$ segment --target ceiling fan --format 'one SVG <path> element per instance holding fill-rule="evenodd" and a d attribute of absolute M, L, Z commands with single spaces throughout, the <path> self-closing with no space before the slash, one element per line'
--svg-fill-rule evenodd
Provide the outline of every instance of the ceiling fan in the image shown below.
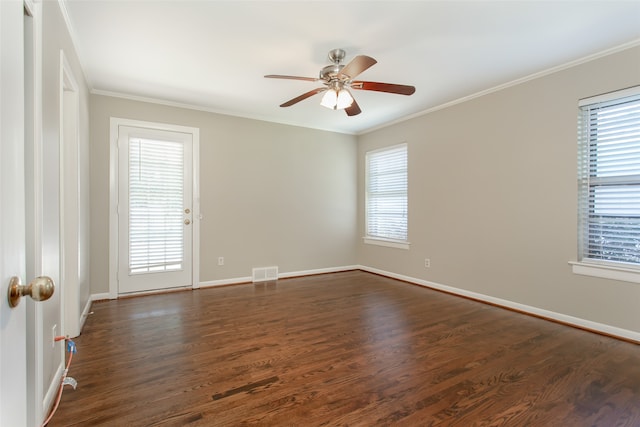
<path fill-rule="evenodd" d="M 318 78 L 292 76 L 284 75 L 265 75 L 264 78 L 270 78 L 315 81 L 321 81 L 325 86 L 311 90 L 280 105 L 280 107 L 288 107 L 319 93 L 326 92 L 320 105 L 336 110 L 343 108 L 348 116 L 354 116 L 362 112 L 348 89 L 374 91 L 405 95 L 411 95 L 416 91 L 414 86 L 366 81 L 355 81 L 354 78 L 378 62 L 375 59 L 364 55 L 357 56 L 346 65 L 340 64 L 347 53 L 341 49 L 334 49 L 329 52 L 328 57 L 332 64 L 321 69 Z"/>

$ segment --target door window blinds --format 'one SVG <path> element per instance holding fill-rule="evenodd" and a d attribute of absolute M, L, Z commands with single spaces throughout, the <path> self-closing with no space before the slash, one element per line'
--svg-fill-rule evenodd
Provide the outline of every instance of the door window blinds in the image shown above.
<path fill-rule="evenodd" d="M 184 249 L 183 237 L 184 227 L 182 222 L 184 166 L 183 144 L 179 142 L 152 140 L 132 137 L 129 142 L 129 274 L 169 271 L 182 269 Z"/>
<path fill-rule="evenodd" d="M 407 144 L 401 144 L 389 148 L 368 152 L 366 156 L 366 231 L 367 237 L 406 242 L 408 237 L 407 232 L 408 221 L 407 214 Z"/>
<path fill-rule="evenodd" d="M 623 263 L 640 266 L 640 91 L 637 87 L 635 91 L 627 91 L 598 99 L 581 103 L 579 121 L 579 239 L 579 260 L 591 260 L 607 263 Z"/>

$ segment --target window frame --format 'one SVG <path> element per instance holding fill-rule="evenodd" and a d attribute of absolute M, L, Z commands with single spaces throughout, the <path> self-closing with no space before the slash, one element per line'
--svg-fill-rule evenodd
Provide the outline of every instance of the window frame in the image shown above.
<path fill-rule="evenodd" d="M 628 102 L 629 98 L 640 98 L 640 86 L 633 87 L 580 100 L 578 104 L 579 110 L 578 143 L 578 233 L 577 262 L 571 262 L 573 273 L 595 277 L 640 283 L 640 263 L 616 261 L 590 257 L 585 245 L 590 241 L 589 222 L 589 215 L 594 208 L 590 207 L 590 196 L 591 188 L 603 183 L 615 182 L 616 178 L 597 177 L 593 180 L 591 172 L 592 166 L 589 154 L 593 146 L 589 136 L 592 130 L 589 121 L 584 118 L 592 106 L 603 104 L 613 105 Z M 630 181 L 626 180 L 625 185 L 640 185 L 640 178 Z M 614 183 L 609 186 L 614 187 Z"/>
<path fill-rule="evenodd" d="M 408 144 L 405 142 L 368 151 L 365 154 L 365 186 L 364 190 L 365 196 L 364 200 L 365 224 L 365 235 L 363 238 L 364 243 L 368 244 L 408 250 L 410 246 L 408 239 L 408 233 L 409 229 L 408 224 L 408 207 L 409 203 L 408 180 Z M 404 232 L 406 237 L 403 239 L 399 239 L 381 235 L 374 235 L 369 233 L 370 229 L 369 225 L 371 216 L 370 217 L 369 206 L 370 195 L 369 186 L 371 177 L 370 170 L 371 163 L 370 159 L 372 155 L 399 150 L 397 149 L 404 149 L 406 160 L 404 169 L 406 184 L 404 188 L 405 208 L 404 210 L 405 224 Z"/>

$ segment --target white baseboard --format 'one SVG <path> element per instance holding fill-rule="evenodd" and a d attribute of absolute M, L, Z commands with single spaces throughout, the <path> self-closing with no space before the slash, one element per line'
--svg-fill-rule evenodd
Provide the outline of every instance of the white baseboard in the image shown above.
<path fill-rule="evenodd" d="M 236 284 L 251 283 L 253 278 L 250 276 L 245 277 L 231 278 L 204 282 L 200 282 L 200 288 L 223 286 Z"/>
<path fill-rule="evenodd" d="M 350 266 L 345 266 L 326 268 L 282 273 L 278 273 L 278 279 L 284 279 L 288 278 L 322 274 L 347 271 L 360 269 L 360 267 L 356 265 L 352 265 Z M 252 283 L 252 276 L 247 276 L 243 277 L 224 279 L 204 282 L 200 282 L 200 288 L 212 287 L 248 283 Z"/>
<path fill-rule="evenodd" d="M 80 333 L 81 333 L 88 315 L 90 311 L 92 302 L 93 302 L 93 296 L 90 296 L 82 312 L 80 319 L 79 325 L 79 329 Z"/>
<path fill-rule="evenodd" d="M 284 279 L 287 278 L 321 274 L 338 272 L 361 269 L 361 267 L 357 265 L 351 265 L 349 266 L 343 266 L 327 268 L 281 273 L 278 274 L 278 278 Z M 246 276 L 244 277 L 240 277 L 200 282 L 199 284 L 199 288 L 215 287 L 247 283 L 252 283 L 252 276 Z M 102 300 L 117 299 L 117 294 L 114 299 L 109 292 L 104 293 L 91 294 L 90 301 L 91 302 Z M 85 309 L 83 321 L 86 319 L 86 315 L 90 308 L 90 304 Z"/>
<path fill-rule="evenodd" d="M 117 298 L 111 298 L 111 297 L 110 293 L 106 292 L 107 293 L 103 293 L 93 294 L 91 295 L 90 300 L 92 302 L 102 300 L 115 299 Z"/>
<path fill-rule="evenodd" d="M 61 381 L 62 376 L 64 371 L 65 365 L 64 358 L 61 364 L 60 363 L 50 383 L 44 396 L 42 404 L 43 412 L 46 416 L 51 410 L 58 393 Z"/>
<path fill-rule="evenodd" d="M 288 278 L 305 276 L 323 274 L 355 270 L 359 269 L 359 266 L 355 265 L 350 266 L 344 266 L 318 269 L 299 271 L 296 272 L 282 273 L 277 276 L 280 278 Z"/>
<path fill-rule="evenodd" d="M 640 332 L 633 331 L 572 316 L 518 303 L 511 301 L 432 282 L 361 265 L 358 268 L 365 271 L 400 280 L 437 290 L 443 291 L 448 293 L 465 297 L 498 306 L 510 309 L 573 326 L 578 328 L 600 333 L 640 343 Z"/>

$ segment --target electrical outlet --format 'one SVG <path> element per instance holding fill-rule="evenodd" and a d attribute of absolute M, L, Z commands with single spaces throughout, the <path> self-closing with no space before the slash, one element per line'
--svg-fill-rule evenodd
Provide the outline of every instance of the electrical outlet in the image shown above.
<path fill-rule="evenodd" d="M 430 268 L 431 263 L 429 258 L 425 258 L 424 263 L 425 268 Z"/>
<path fill-rule="evenodd" d="M 51 331 L 51 345 L 53 349 L 55 346 L 55 338 L 57 335 L 57 324 L 54 324 Z"/>
<path fill-rule="evenodd" d="M 224 257 L 218 257 L 218 264 L 219 266 L 223 266 L 224 264 Z"/>

